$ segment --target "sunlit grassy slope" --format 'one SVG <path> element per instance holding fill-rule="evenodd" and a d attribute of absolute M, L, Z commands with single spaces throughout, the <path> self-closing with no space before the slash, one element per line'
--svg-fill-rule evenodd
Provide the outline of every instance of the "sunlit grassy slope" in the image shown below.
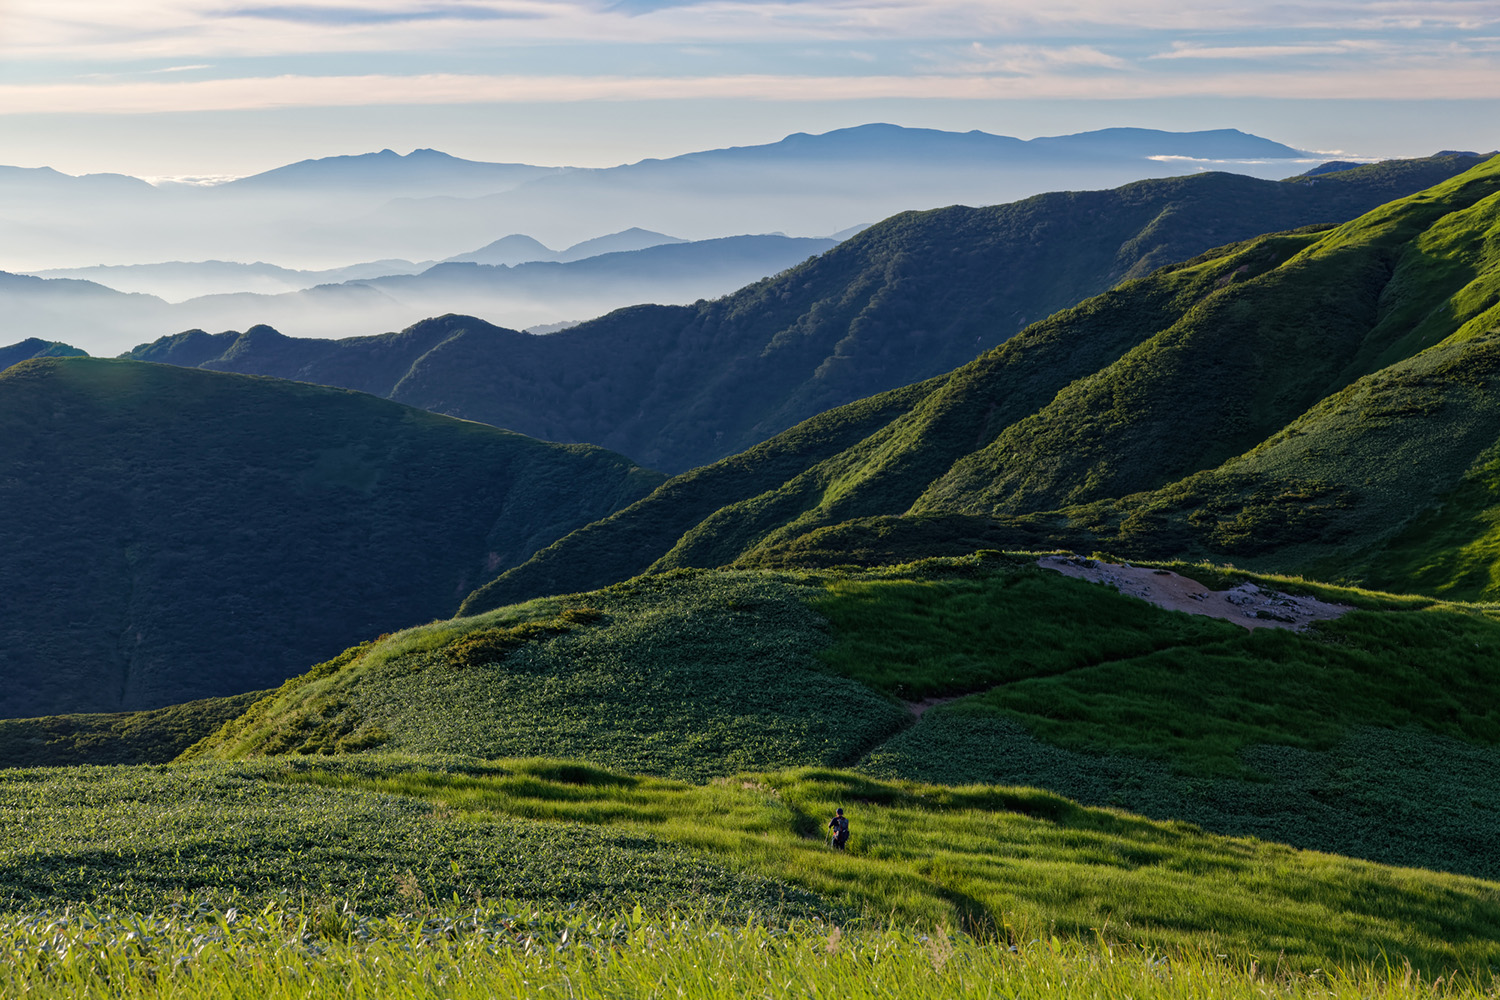
<path fill-rule="evenodd" d="M 60 358 L 26 361 L 0 372 L 0 503 L 8 532 L 0 553 L 0 639 L 6 683 L 0 689 L 0 718 L 140 709 L 270 687 L 358 640 L 451 612 L 474 581 L 649 491 L 661 477 L 599 448 L 548 444 L 484 425 L 447 418 L 346 390 L 128 361 Z"/>
<path fill-rule="evenodd" d="M 384 913 L 508 897 L 543 902 L 667 907 L 705 895 L 719 912 L 811 912 L 828 908 L 809 892 L 716 863 L 668 841 L 638 833 L 498 816 L 476 819 L 416 799 L 296 782 L 296 766 L 259 764 L 180 767 L 100 767 L 0 770 L 0 806 L 8 820 L 0 826 L 0 911 L 35 911 L 74 901 L 119 911 L 147 912 L 192 899 L 248 909 L 272 902 L 317 905 L 341 899 L 366 912 Z M 454 775 L 496 773 L 496 766 L 434 758 L 422 768 L 451 768 Z M 411 768 L 377 763 L 348 763 L 347 773 L 390 774 Z"/>
<path fill-rule="evenodd" d="M 165 771 L 135 768 L 0 772 L 0 802 L 21 821 L 0 830 L 0 889 L 10 908 L 54 907 L 70 899 L 109 905 L 211 900 L 253 911 L 286 891 L 306 905 L 345 897 L 367 912 L 393 912 L 441 901 L 461 904 L 498 897 L 614 905 L 707 906 L 721 913 L 812 913 L 960 929 L 992 938 L 1054 932 L 1076 937 L 1102 927 L 1114 940 L 1192 947 L 1211 933 L 1221 948 L 1306 970 L 1339 962 L 1409 959 L 1423 970 L 1486 967 L 1499 960 L 1500 905 L 1495 882 L 1380 865 L 1204 833 L 1195 827 L 1088 809 L 1040 791 L 988 787 L 950 788 L 869 779 L 845 772 L 810 769 L 746 775 L 707 785 L 634 777 L 554 760 L 470 762 L 377 757 L 185 766 Z M 820 831 L 838 804 L 854 819 L 849 852 L 831 852 Z"/>
<path fill-rule="evenodd" d="M 1315 591 L 1365 607 L 1306 633 L 1246 630 L 1230 623 L 1164 611 L 1106 588 L 1043 571 L 1031 557 L 993 553 L 866 571 L 683 571 L 413 629 L 349 652 L 289 683 L 189 752 L 189 757 L 304 756 L 363 750 L 575 757 L 604 767 L 701 781 L 743 771 L 814 765 L 946 783 L 1035 784 L 1077 799 L 1382 861 L 1500 877 L 1486 841 L 1500 831 L 1500 719 L 1490 696 L 1500 678 L 1500 626 L 1482 609 L 1265 579 L 1267 585 Z M 956 697 L 916 718 L 898 699 Z"/>
<path fill-rule="evenodd" d="M 1495 978 L 1484 969 L 1434 972 L 1381 959 L 1297 971 L 1271 955 L 1225 953 L 1211 936 L 1182 949 L 1137 946 L 1117 940 L 1107 926 L 1096 940 L 1078 940 L 1016 927 L 1011 939 L 978 939 L 950 929 L 854 926 L 811 921 L 725 921 L 693 912 L 521 905 L 498 901 L 383 918 L 322 907 L 272 906 L 252 914 L 192 910 L 141 916 L 104 914 L 80 921 L 71 914 L 22 915 L 0 921 L 0 946 L 17 959 L 0 972 L 0 987 L 32 998 L 194 1000 L 252 996 L 264 1000 L 292 1000 L 338 994 L 432 1000 L 490 1000 L 498 996 L 529 1000 L 558 996 L 641 997 L 659 994 L 664 983 L 682 1000 L 771 995 L 818 997 L 856 995 L 863 1000 L 946 1000 L 953 997 L 1027 997 L 1043 1000 L 1083 997 L 1128 997 L 1151 1000 L 1282 998 L 1286 1000 L 1388 1000 L 1492 997 Z"/>
<path fill-rule="evenodd" d="M 1500 329 L 1500 158 L 1415 195 L 1392 202 L 1339 227 L 1261 237 L 1156 272 L 1053 316 L 950 374 L 807 421 L 752 451 L 672 481 L 637 504 L 556 543 L 469 596 L 466 614 L 555 591 L 603 585 L 641 572 L 782 558 L 814 533 L 874 519 L 920 515 L 962 515 L 975 521 L 947 525 L 1000 547 L 1098 548 L 1138 558 L 1208 557 L 1471 599 L 1489 596 L 1491 536 L 1484 472 L 1500 429 L 1492 374 Z M 860 439 L 829 454 L 830 427 L 869 427 Z M 693 506 L 675 502 L 684 490 L 702 494 Z"/>

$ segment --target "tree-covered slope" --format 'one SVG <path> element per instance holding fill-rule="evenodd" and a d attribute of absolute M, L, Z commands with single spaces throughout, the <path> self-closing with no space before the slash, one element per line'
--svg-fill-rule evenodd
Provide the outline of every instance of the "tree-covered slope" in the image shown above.
<path fill-rule="evenodd" d="M 1416 195 L 1396 200 L 1339 227 L 1268 236 L 1224 248 L 1120 287 L 1039 323 L 961 369 L 905 391 L 862 401 L 856 412 L 898 412 L 840 453 L 787 468 L 772 488 L 734 490 L 767 460 L 849 417 L 839 409 L 813 419 L 756 449 L 692 475 L 697 482 L 722 482 L 718 509 L 703 517 L 670 501 L 685 476 L 601 523 L 560 541 L 467 599 L 469 613 L 551 591 L 558 566 L 572 566 L 571 587 L 598 586 L 646 571 L 757 560 L 845 522 L 904 515 L 960 515 L 990 519 L 992 545 L 1104 548 L 1134 557 L 1209 556 L 1259 559 L 1262 565 L 1352 576 L 1399 588 L 1413 585 L 1380 551 L 1393 544 L 1424 565 L 1440 553 L 1392 539 L 1409 529 L 1433 538 L 1452 517 L 1465 519 L 1446 544 L 1460 548 L 1490 537 L 1480 483 L 1500 426 L 1490 371 L 1500 319 L 1500 159 Z M 1486 541 L 1428 586 L 1484 575 Z M 621 541 L 670 536 L 673 544 L 648 549 Z M 1451 582 L 1454 597 L 1488 593 Z"/>
<path fill-rule="evenodd" d="M 686 306 L 637 306 L 544 337 L 531 337 L 467 317 L 447 316 L 417 324 L 399 334 L 334 341 L 293 340 L 265 328 L 214 337 L 196 331 L 141 346 L 130 357 L 360 388 L 423 408 L 502 426 L 548 440 L 592 442 L 621 452 L 649 466 L 677 472 L 739 452 L 831 407 L 948 372 L 1038 320 L 1126 280 L 1235 240 L 1316 223 L 1336 223 L 1455 174 L 1474 162 L 1473 157 L 1449 156 L 1387 163 L 1280 183 L 1218 173 L 1138 182 L 1114 190 L 1054 193 L 987 208 L 956 207 L 895 215 L 806 263 L 718 300 Z"/>
<path fill-rule="evenodd" d="M 27 361 L 0 374 L 0 508 L 7 512 L 7 540 L 0 552 L 0 655 L 3 659 L 0 718 L 138 709 L 273 686 L 317 659 L 389 628 L 451 614 L 463 594 L 493 569 L 518 562 L 555 538 L 633 501 L 661 480 L 617 455 L 592 447 L 551 445 L 484 425 L 442 417 L 346 390 L 126 361 L 70 358 Z"/>

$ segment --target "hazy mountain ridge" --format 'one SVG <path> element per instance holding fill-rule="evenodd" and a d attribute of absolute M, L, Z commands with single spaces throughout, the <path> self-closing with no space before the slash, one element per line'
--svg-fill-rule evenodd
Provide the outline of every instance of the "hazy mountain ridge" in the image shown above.
<path fill-rule="evenodd" d="M 70 358 L 27 361 L 0 374 L 0 461 L 11 473 L 0 486 L 0 503 L 12 525 L 0 562 L 6 594 L 0 605 L 0 643 L 8 682 L 0 696 L 0 716 L 145 708 L 271 686 L 350 643 L 399 625 L 450 613 L 475 580 L 650 490 L 662 478 L 600 448 L 551 445 L 475 423 L 457 421 L 345 390 L 129 361 Z"/>
<path fill-rule="evenodd" d="M 1140 182 L 1110 191 L 1047 194 L 1007 205 L 905 213 L 869 228 L 815 259 L 720 300 L 687 307 L 637 306 L 541 338 L 528 338 L 461 316 L 416 325 L 407 332 L 426 344 L 438 322 L 441 347 L 417 361 L 402 354 L 373 382 L 355 358 L 360 351 L 383 352 L 381 338 L 352 338 L 343 348 L 299 346 L 282 358 L 244 346 L 217 360 L 191 351 L 176 362 L 171 337 L 137 349 L 130 356 L 346 385 L 386 394 L 404 402 L 552 440 L 595 442 L 672 473 L 746 449 L 830 407 L 949 371 L 1037 320 L 1123 281 L 1226 242 L 1274 230 L 1345 219 L 1459 172 L 1473 160 L 1445 158 L 1377 164 L 1321 178 L 1274 182 L 1220 173 Z M 653 248 L 656 253 L 691 255 L 697 243 Z"/>
<path fill-rule="evenodd" d="M 0 273 L 0 302 L 16 329 L 66 340 L 99 354 L 116 354 L 160 337 L 163 330 L 203 329 L 222 330 L 269 324 L 303 336 L 344 336 L 354 330 L 397 329 L 439 313 L 465 311 L 508 320 L 518 327 L 601 314 L 642 298 L 683 302 L 723 294 L 768 274 L 776 273 L 834 245 L 833 241 L 765 235 L 658 244 L 637 250 L 601 253 L 569 261 L 528 263 L 513 266 L 446 263 L 433 265 L 416 274 L 387 274 L 271 295 L 251 293 L 214 294 L 172 304 L 152 295 L 117 292 L 98 283 L 68 278 L 46 279 Z"/>
<path fill-rule="evenodd" d="M 959 513 L 996 519 L 995 534 L 1006 547 L 1104 549 L 1135 557 L 1248 557 L 1257 565 L 1353 570 L 1355 552 L 1392 539 L 1416 514 L 1439 505 L 1500 435 L 1487 381 L 1500 271 L 1487 240 L 1500 210 L 1500 158 L 1426 191 L 1384 206 L 1335 229 L 1262 237 L 1159 272 L 1055 315 L 949 375 L 809 420 L 748 453 L 670 481 L 643 501 L 544 550 L 466 601 L 468 613 L 539 593 L 584 589 L 652 570 L 753 560 L 845 522 L 893 515 Z M 829 457 L 822 428 L 893 408 L 899 411 L 855 444 Z M 673 495 L 708 487 L 698 507 L 684 510 Z M 585 562 L 582 551 L 611 554 Z"/>
<path fill-rule="evenodd" d="M 246 263 L 229 261 L 174 261 L 144 264 L 110 265 L 36 270 L 30 273 L 33 277 L 86 279 L 118 291 L 148 294 L 174 302 L 205 296 L 240 293 L 273 294 L 304 290 L 318 285 L 375 279 L 391 275 L 418 274 L 440 263 L 474 263 L 512 266 L 533 261 L 572 262 L 601 254 L 643 249 L 663 244 L 685 242 L 676 238 L 635 228 L 594 238 L 556 252 L 524 234 L 511 234 L 480 248 L 439 261 L 416 262 L 400 259 L 362 262 L 323 270 L 294 269 L 263 262 Z"/>
<path fill-rule="evenodd" d="M 325 269 L 358 259 L 445 259 L 458 247 L 483 245 L 504 232 L 526 232 L 550 245 L 574 243 L 602 232 L 641 227 L 690 239 L 716 238 L 726 233 L 780 231 L 811 238 L 904 209 L 1001 202 L 1059 187 L 1104 188 L 1144 176 L 1177 174 L 1183 168 L 1150 157 L 1182 154 L 1208 165 L 1235 161 L 1235 169 L 1275 177 L 1294 172 L 1298 151 L 1233 132 L 1167 133 L 1128 129 L 1025 142 L 1007 137 L 870 125 L 750 147 L 703 151 L 609 168 L 569 169 L 471 162 L 426 149 L 401 157 L 389 151 L 308 161 L 215 186 L 171 184 L 155 187 L 136 179 L 99 175 L 74 179 L 53 171 L 0 170 L 0 218 L 13 234 L 11 253 L 0 267 L 28 270 L 183 259 L 268 260 L 302 269 Z M 1247 141 L 1258 157 L 1244 160 Z"/>

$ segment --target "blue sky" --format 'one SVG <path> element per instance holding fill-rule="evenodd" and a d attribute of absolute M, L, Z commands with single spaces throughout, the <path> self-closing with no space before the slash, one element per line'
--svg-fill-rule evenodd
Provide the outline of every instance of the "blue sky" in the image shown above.
<path fill-rule="evenodd" d="M 373 0 L 302 3 L 232 0 L 0 0 L 0 163 L 158 176 L 245 174 L 309 156 L 429 146 L 476 159 L 602 165 L 877 121 L 1033 137 L 1117 125 L 1181 129 L 1236 127 L 1305 148 L 1370 157 L 1500 146 L 1500 4 L 1493 0 L 1349 0 L 1248 4 L 1241 0 L 1047 0 Z"/>

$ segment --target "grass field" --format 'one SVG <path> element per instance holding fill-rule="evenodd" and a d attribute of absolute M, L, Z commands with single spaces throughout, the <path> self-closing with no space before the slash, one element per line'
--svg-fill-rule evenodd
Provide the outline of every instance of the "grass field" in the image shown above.
<path fill-rule="evenodd" d="M 1039 931 L 1082 940 L 1105 928 L 1113 940 L 1158 949 L 1195 949 L 1212 939 L 1222 951 L 1297 970 L 1405 959 L 1426 973 L 1500 965 L 1500 899 L 1495 882 L 1376 864 L 1206 833 L 1195 826 L 1082 807 L 1047 792 L 990 786 L 948 787 L 875 780 L 851 772 L 810 769 L 742 775 L 704 785 L 627 775 L 562 760 L 499 761 L 368 756 L 214 764 L 2 772 L 0 804 L 15 821 L 0 831 L 0 911 L 31 913 L 81 905 L 135 912 L 204 905 L 252 913 L 273 905 L 318 911 L 347 904 L 372 917 L 503 899 L 608 909 L 641 905 L 652 912 L 709 907 L 729 921 L 757 913 L 775 923 L 809 917 L 927 929 L 947 927 L 993 941 Z M 847 809 L 854 829 L 849 852 L 828 849 L 822 829 L 837 804 Z"/>
<path fill-rule="evenodd" d="M 1214 587 L 1246 579 L 1364 608 L 1305 633 L 1246 631 L 1232 624 L 1161 610 L 1107 588 L 1040 570 L 1030 555 L 983 554 L 862 570 L 677 572 L 591 593 L 538 601 L 410 630 L 353 650 L 290 683 L 192 750 L 189 757 L 318 756 L 355 750 L 576 758 L 613 770 L 696 781 L 801 766 L 856 768 L 881 778 L 1044 787 L 1084 802 L 1367 859 L 1493 878 L 1500 875 L 1490 844 L 1500 829 L 1500 717 L 1487 696 L 1500 676 L 1500 626 L 1486 609 L 1202 567 L 1180 567 Z M 915 718 L 898 699 L 957 698 Z"/>
<path fill-rule="evenodd" d="M 406 997 L 416 1000 L 487 1000 L 494 997 L 679 997 L 685 1000 L 756 996 L 850 997 L 859 1000 L 919 1000 L 955 997 L 1069 1000 L 1079 997 L 1179 998 L 1369 1000 L 1495 996 L 1494 973 L 1427 976 L 1397 962 L 1297 973 L 1274 961 L 1222 953 L 1212 941 L 1192 949 L 1144 949 L 1110 944 L 1107 933 L 1092 941 L 1063 941 L 1044 931 L 1011 945 L 940 931 L 920 933 L 893 927 L 853 929 L 818 922 L 771 927 L 755 921 L 731 924 L 671 913 L 559 911 L 512 905 L 374 921 L 336 910 L 301 911 L 273 908 L 257 913 L 192 912 L 121 918 L 86 910 L 0 920 L 0 991 L 40 998 L 260 998 L 264 1000 L 298 1000 L 309 996 Z"/>
<path fill-rule="evenodd" d="M 443 901 L 453 903 L 512 897 L 545 903 L 676 906 L 689 899 L 711 899 L 722 914 L 827 912 L 825 903 L 808 893 L 745 872 L 735 873 L 678 845 L 638 833 L 503 817 L 475 820 L 415 799 L 292 781 L 286 764 L 260 764 L 0 770 L 0 906 L 0 912 L 32 912 L 80 903 L 127 912 L 145 912 L 176 904 L 236 906 L 245 911 L 271 904 L 347 902 L 364 912 L 393 913 Z M 432 759 L 426 767 L 449 767 L 455 775 L 494 770 L 478 762 Z M 350 773 L 389 774 L 389 765 L 348 762 Z"/>

